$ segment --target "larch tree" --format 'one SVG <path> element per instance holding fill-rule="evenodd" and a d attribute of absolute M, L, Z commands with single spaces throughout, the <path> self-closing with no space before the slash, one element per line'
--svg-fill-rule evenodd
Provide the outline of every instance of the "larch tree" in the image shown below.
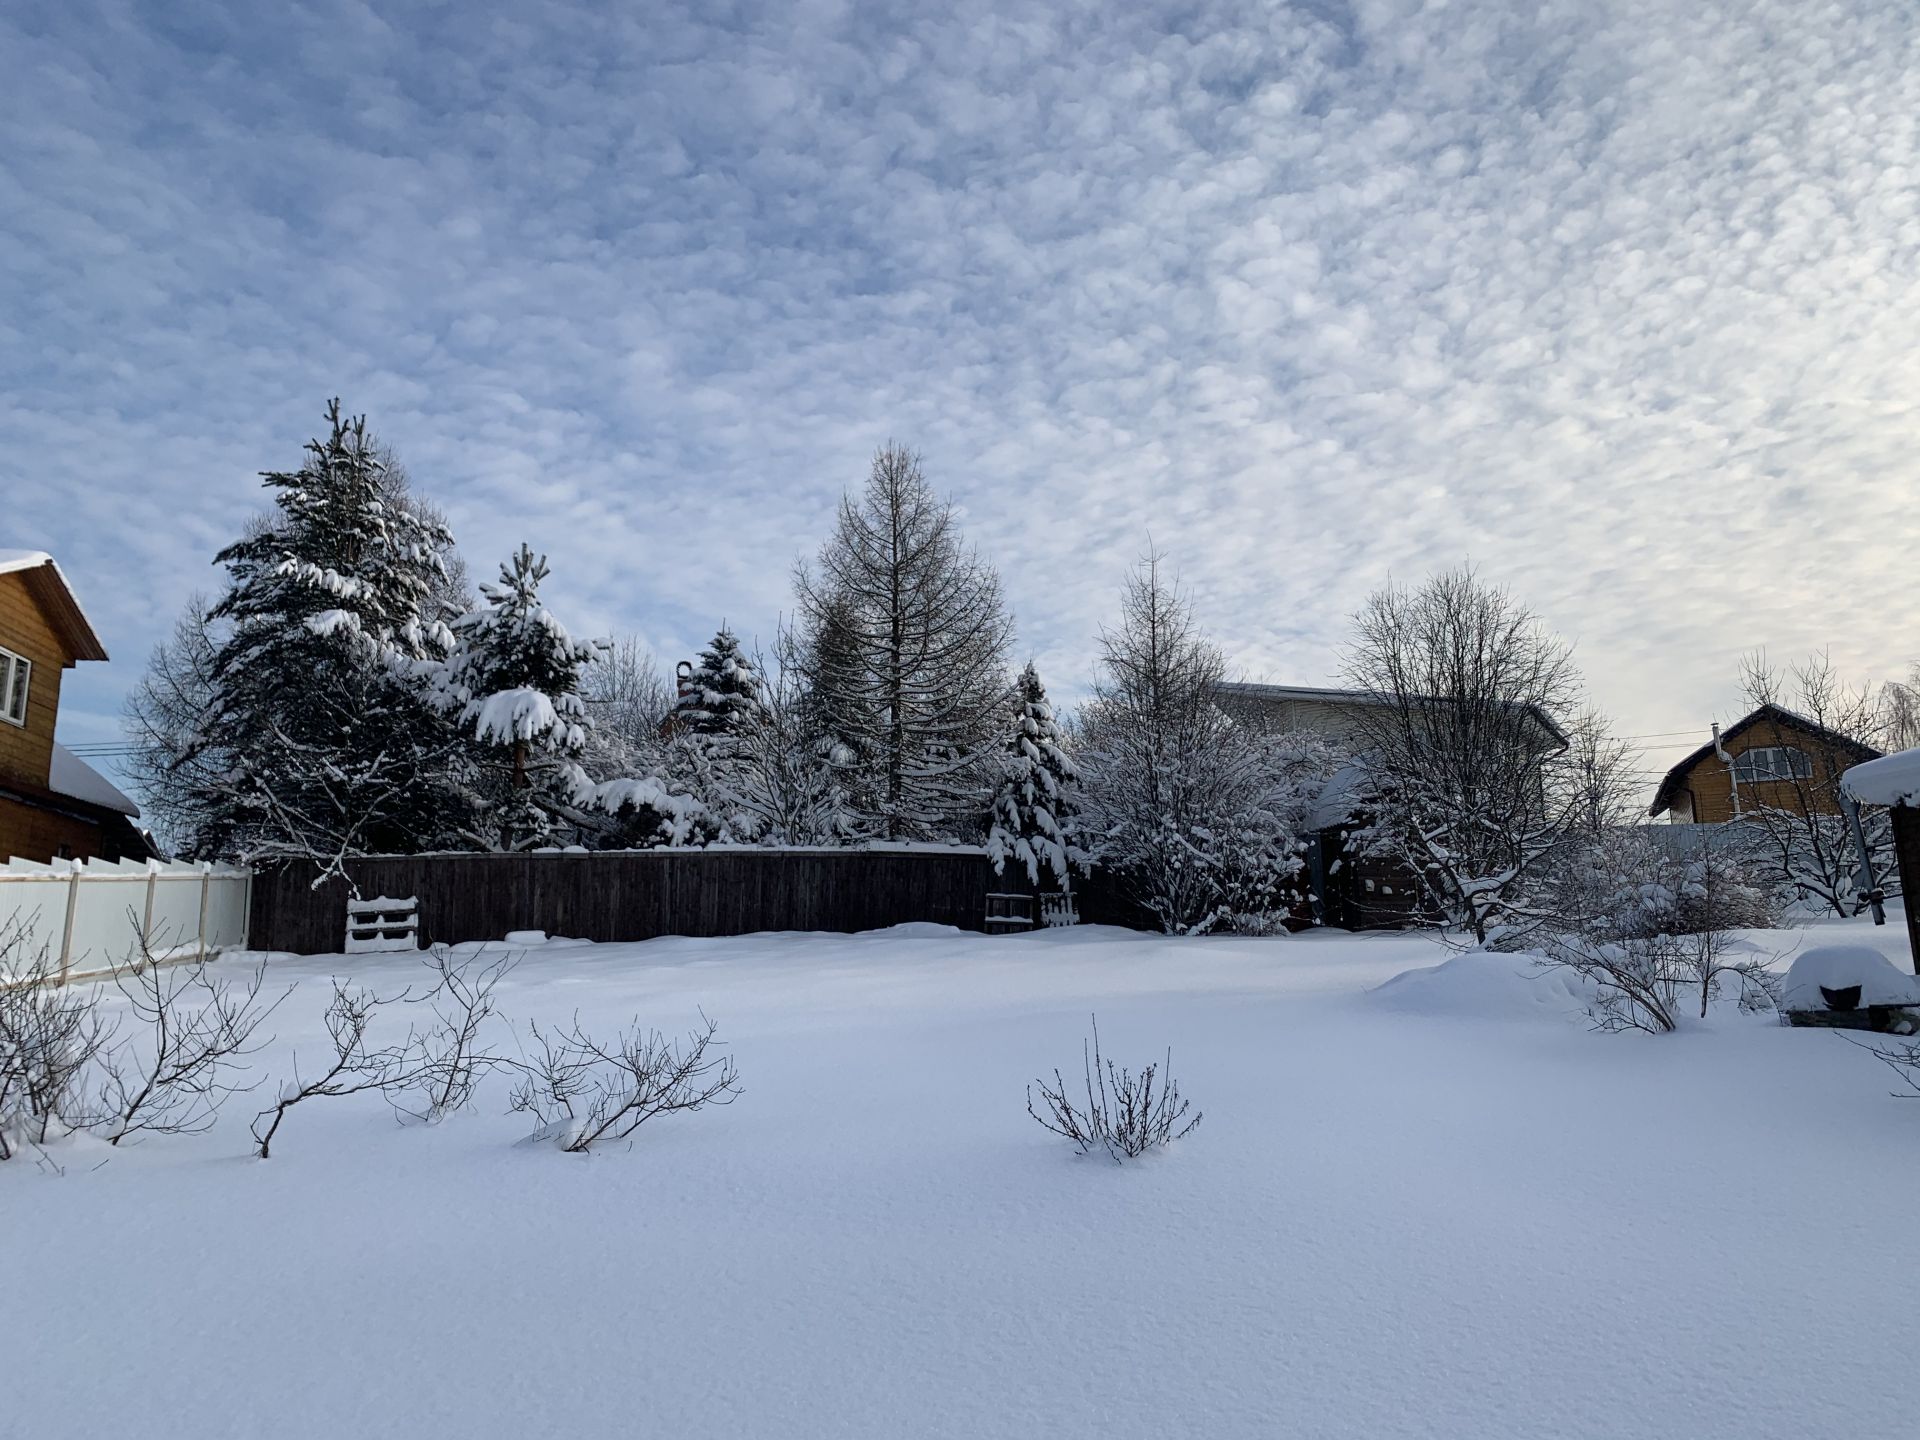
<path fill-rule="evenodd" d="M 460 802 L 445 778 L 458 737 L 438 719 L 417 681 L 417 666 L 439 660 L 452 640 L 432 599 L 446 583 L 451 536 L 416 507 L 395 502 L 383 462 L 368 439 L 364 419 L 345 417 L 337 399 L 327 407 L 328 435 L 309 443 L 305 463 L 296 471 L 266 473 L 262 481 L 274 494 L 275 513 L 215 558 L 228 570 L 229 589 L 204 615 L 213 652 L 206 662 L 206 713 L 174 760 L 178 773 L 188 776 L 199 853 L 309 858 L 329 870 L 353 853 L 418 850 L 446 834 Z"/>
<path fill-rule="evenodd" d="M 989 816 L 988 853 L 997 874 L 1004 874 L 1009 861 L 1026 874 L 1029 884 L 1046 882 L 1062 891 L 1071 890 L 1071 869 L 1083 858 L 1073 842 L 1077 772 L 1064 750 L 1053 711 L 1035 666 L 1029 661 L 1018 680 L 1010 734 L 1006 742 Z"/>
<path fill-rule="evenodd" d="M 944 838 L 978 823 L 985 786 L 981 769 L 1007 696 L 1006 657 L 1013 629 L 995 573 L 964 545 L 949 502 L 934 494 L 914 454 L 890 443 L 875 455 L 863 491 L 843 497 L 834 533 L 820 552 L 816 567 L 801 566 L 796 575 L 799 609 L 809 633 L 814 701 L 837 737 L 864 770 L 872 829 L 884 839 Z"/>

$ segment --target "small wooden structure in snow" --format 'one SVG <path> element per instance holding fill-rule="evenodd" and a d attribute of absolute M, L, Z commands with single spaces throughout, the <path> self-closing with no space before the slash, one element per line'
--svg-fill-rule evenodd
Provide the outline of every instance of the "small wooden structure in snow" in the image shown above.
<path fill-rule="evenodd" d="M 1882 757 L 1847 769 L 1841 780 L 1842 787 L 1856 802 L 1888 807 L 1891 816 L 1895 849 L 1914 971 L 1920 973 L 1920 901 L 1920 747 Z"/>
<path fill-rule="evenodd" d="M 1920 976 L 1904 973 L 1875 948 L 1857 944 L 1840 944 L 1811 948 L 1796 958 L 1787 976 L 1780 1008 L 1791 1025 L 1869 1030 L 1903 1035 L 1920 1032 Z"/>

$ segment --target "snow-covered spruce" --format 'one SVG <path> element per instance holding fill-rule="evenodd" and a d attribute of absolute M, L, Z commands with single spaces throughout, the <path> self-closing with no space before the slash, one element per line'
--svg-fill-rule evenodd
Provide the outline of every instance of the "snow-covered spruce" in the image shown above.
<path fill-rule="evenodd" d="M 1072 793 L 1078 775 L 1062 747 L 1053 712 L 1033 662 L 1028 662 L 1017 683 L 1012 728 L 1001 763 L 1001 775 L 993 797 L 987 848 L 996 872 L 1003 875 L 1010 860 L 1030 883 L 1069 890 L 1073 865 L 1085 861 L 1071 839 L 1075 805 Z"/>
<path fill-rule="evenodd" d="M 762 712 L 761 681 L 757 667 L 744 652 L 737 637 L 724 624 L 698 659 L 677 698 L 673 712 L 676 728 L 706 736 L 734 737 L 757 722 Z"/>
<path fill-rule="evenodd" d="M 482 603 L 454 622 L 454 650 L 433 677 L 440 706 L 453 713 L 472 746 L 471 782 L 480 819 L 478 839 L 508 851 L 571 840 L 572 827 L 563 810 L 592 788 L 578 761 L 586 742 L 587 711 L 582 696 L 582 672 L 597 654 L 595 645 L 575 640 L 540 600 L 539 587 L 549 573 L 546 561 L 523 544 L 501 569 L 498 581 L 481 586 Z"/>
<path fill-rule="evenodd" d="M 270 519 L 218 555 L 230 585 L 188 640 L 206 659 L 174 672 L 144 732 L 172 777 L 167 793 L 191 824 L 190 847 L 202 855 L 297 856 L 330 865 L 351 852 L 422 849 L 449 833 L 458 799 L 445 780 L 459 737 L 430 707 L 415 680 L 416 667 L 443 657 L 452 640 L 438 614 L 452 541 L 444 527 L 399 493 L 361 418 L 347 419 L 336 399 L 327 406 L 328 435 L 310 442 L 301 468 L 263 476 L 276 504 Z M 195 724 L 180 712 L 198 698 L 206 708 Z"/>

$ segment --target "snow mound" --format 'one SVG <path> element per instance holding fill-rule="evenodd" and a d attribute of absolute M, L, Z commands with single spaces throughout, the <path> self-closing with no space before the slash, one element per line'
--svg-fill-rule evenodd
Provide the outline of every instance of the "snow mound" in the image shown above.
<path fill-rule="evenodd" d="M 1920 1005 L 1920 977 L 1901 971 L 1882 952 L 1862 944 L 1839 944 L 1812 948 L 1802 953 L 1791 966 L 1786 981 L 1782 1008 L 1788 1010 L 1824 1010 L 1830 1008 L 1820 990 L 1861 986 L 1859 1005 Z"/>
<path fill-rule="evenodd" d="M 1368 993 L 1378 1004 L 1408 1013 L 1457 1017 L 1509 1019 L 1522 1018 L 1567 1019 L 1585 1014 L 1592 998 L 1590 987 L 1570 970 L 1542 968 L 1537 957 L 1528 953 L 1473 952 L 1461 954 L 1436 966 L 1409 971 L 1388 980 Z"/>
<path fill-rule="evenodd" d="M 542 930 L 515 930 L 506 933 L 501 942 L 507 945 L 532 947 L 548 944 L 548 935 Z"/>

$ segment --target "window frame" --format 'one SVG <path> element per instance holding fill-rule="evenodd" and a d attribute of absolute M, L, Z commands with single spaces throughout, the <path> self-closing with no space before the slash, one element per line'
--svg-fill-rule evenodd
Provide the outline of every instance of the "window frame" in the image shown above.
<path fill-rule="evenodd" d="M 1753 747 L 1732 756 L 1733 779 L 1740 784 L 1787 784 L 1811 779 L 1813 774 L 1812 759 L 1802 747 L 1786 744 Z M 1770 756 L 1766 773 L 1757 773 L 1754 758 L 1763 754 Z M 1774 762 L 1774 757 L 1778 757 L 1785 769 L 1779 768 Z"/>
<path fill-rule="evenodd" d="M 0 721 L 22 728 L 27 726 L 30 710 L 33 663 L 30 658 L 0 646 Z M 23 675 L 24 679 L 19 688 L 19 712 L 16 717 L 12 709 L 17 675 Z"/>

